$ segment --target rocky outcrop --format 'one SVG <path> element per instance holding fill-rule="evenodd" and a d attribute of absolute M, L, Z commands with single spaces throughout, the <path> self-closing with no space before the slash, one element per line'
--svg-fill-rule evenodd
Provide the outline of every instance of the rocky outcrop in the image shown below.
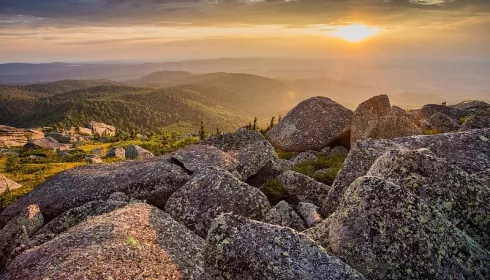
<path fill-rule="evenodd" d="M 365 279 L 363 276 L 336 257 L 328 254 L 325 250 L 311 240 L 289 228 L 274 226 L 249 220 L 229 214 L 225 214 L 214 220 L 208 235 L 205 253 L 206 271 L 206 279 L 242 279 L 246 280 L 263 279 L 323 279 L 327 280 L 340 279 L 344 280 L 351 279 Z"/>
<path fill-rule="evenodd" d="M 25 196 L 21 197 L 14 203 L 5 209 L 0 215 L 0 228 L 30 204 L 37 204 L 46 220 L 49 222 L 67 210 L 95 200 L 106 199 L 114 192 L 123 192 L 132 197 L 147 201 L 152 204 L 163 208 L 168 198 L 189 180 L 189 174 L 179 166 L 161 158 L 156 158 L 152 160 L 123 162 L 111 164 L 83 166 L 66 171 L 52 177 Z"/>
<path fill-rule="evenodd" d="M 350 152 L 341 170 L 337 176 L 329 192 L 327 199 L 320 205 L 326 216 L 334 211 L 348 186 L 356 179 L 365 175 L 369 170 L 376 159 L 387 151 L 393 149 L 406 149 L 413 150 L 423 148 L 427 148 L 438 157 L 447 161 L 448 164 L 452 164 L 471 174 L 484 171 L 490 168 L 490 129 L 483 129 L 464 132 L 445 134 L 441 134 L 426 136 L 417 136 L 393 139 L 394 140 L 366 140 L 357 142 Z"/>
<path fill-rule="evenodd" d="M 18 246 L 29 241 L 30 237 L 43 226 L 44 222 L 43 216 L 42 216 L 37 205 L 29 205 L 21 210 L 21 211 L 0 230 L 0 269 L 5 264 L 11 251 Z"/>
<path fill-rule="evenodd" d="M 302 217 L 306 223 L 308 227 L 312 227 L 317 224 L 321 222 L 323 218 L 320 212 L 320 208 L 317 206 L 313 204 L 305 202 L 300 202 L 297 208 L 299 213 Z"/>
<path fill-rule="evenodd" d="M 474 100 L 470 100 L 472 101 L 467 101 L 461 102 L 457 104 L 449 106 L 449 107 L 461 110 L 471 110 L 475 109 L 479 110 L 488 111 L 490 108 L 490 104 L 486 102 L 482 101 Z"/>
<path fill-rule="evenodd" d="M 47 137 L 50 137 L 61 143 L 69 144 L 71 143 L 84 142 L 87 140 L 83 137 L 79 136 L 75 134 L 71 134 L 68 132 L 64 132 L 50 131 L 52 132 L 48 132 L 44 135 Z"/>
<path fill-rule="evenodd" d="M 36 139 L 31 141 L 24 146 L 27 149 L 36 149 L 49 150 L 57 152 L 61 152 L 69 150 L 70 146 L 66 144 L 62 144 L 50 137 L 46 137 L 44 138 Z"/>
<path fill-rule="evenodd" d="M 416 135 L 421 135 L 422 131 L 411 121 L 407 117 L 390 116 L 386 116 L 374 120 L 370 122 L 368 127 L 365 131 L 362 137 L 364 139 L 391 139 L 401 137 L 411 136 Z"/>
<path fill-rule="evenodd" d="M 312 203 L 316 205 L 321 205 L 326 197 L 329 191 L 330 187 L 324 184 L 318 182 L 302 174 L 298 173 L 294 171 L 286 171 L 280 175 L 277 179 L 282 183 L 285 190 L 290 198 L 297 202 L 308 202 Z"/>
<path fill-rule="evenodd" d="M 291 228 L 301 232 L 305 230 L 306 228 L 305 222 L 302 219 L 286 201 L 281 201 L 276 205 L 269 211 L 265 217 L 264 221 L 267 223 Z"/>
<path fill-rule="evenodd" d="M 113 126 L 108 125 L 103 123 L 92 121 L 91 121 L 88 126 L 88 128 L 92 130 L 92 134 L 94 135 L 103 136 L 115 136 L 116 134 L 116 128 Z"/>
<path fill-rule="evenodd" d="M 438 132 L 443 133 L 454 131 L 458 130 L 459 127 L 459 123 L 454 119 L 446 115 L 439 112 L 437 112 L 430 117 L 428 121 L 429 121 L 430 127 L 437 130 Z"/>
<path fill-rule="evenodd" d="M 274 127 L 268 132 L 268 136 L 273 145 L 285 151 L 291 151 L 298 152 L 310 150 L 318 150 L 349 134 L 352 118 L 352 111 L 326 97 L 315 97 L 304 101 L 298 105 L 285 116 L 279 124 Z"/>
<path fill-rule="evenodd" d="M 110 158 L 125 159 L 126 157 L 126 151 L 122 148 L 118 147 L 114 147 L 110 149 L 109 150 L 106 155 L 106 158 Z"/>
<path fill-rule="evenodd" d="M 364 136 L 365 132 L 369 127 L 370 122 L 382 117 L 389 115 L 392 109 L 390 103 L 389 99 L 387 95 L 381 95 L 370 98 L 369 100 L 365 101 L 358 106 L 354 112 L 352 121 L 351 140 L 351 147 L 359 140 L 365 138 Z"/>
<path fill-rule="evenodd" d="M 263 220 L 266 214 L 271 208 L 266 196 L 257 189 L 242 182 L 227 171 L 214 167 L 207 167 L 200 170 L 192 176 L 190 180 L 170 197 L 165 206 L 165 211 L 199 235 L 205 237 L 213 219 L 223 213 L 233 213 L 256 220 Z"/>
<path fill-rule="evenodd" d="M 139 160 L 152 158 L 155 156 L 151 152 L 137 145 L 133 145 L 133 144 L 127 148 L 125 153 L 126 157 L 126 159 L 131 160 Z"/>
<path fill-rule="evenodd" d="M 17 189 L 23 186 L 19 184 L 1 174 L 0 175 L 0 194 L 2 194 L 7 191 Z"/>
<path fill-rule="evenodd" d="M 22 147 L 27 143 L 29 139 L 35 140 L 38 139 L 46 137 L 43 132 L 39 130 L 33 129 L 23 129 L 2 125 L 0 125 L 0 148 Z"/>
<path fill-rule="evenodd" d="M 463 231 L 484 247 L 490 250 L 490 212 L 490 188 L 478 177 L 473 176 L 437 157 L 427 149 L 411 150 L 395 150 L 386 152 L 375 161 L 367 175 L 380 177 L 408 190 L 414 195 L 418 197 L 436 209 L 458 228 Z"/>
<path fill-rule="evenodd" d="M 11 280 L 46 279 L 175 279 L 203 279 L 204 267 L 203 253 L 204 245 L 204 240 L 194 234 L 173 219 L 169 215 L 158 209 L 139 202 L 103 215 L 92 218 L 70 229 L 63 234 L 44 244 L 26 251 L 14 259 L 7 267 L 7 271 Z"/>
<path fill-rule="evenodd" d="M 235 158 L 213 146 L 201 145 L 191 145 L 175 152 L 170 154 L 169 157 L 180 165 L 191 172 L 197 172 L 201 169 L 207 167 L 216 167 L 232 172 L 238 167 L 238 162 Z"/>
<path fill-rule="evenodd" d="M 362 177 L 355 181 L 347 190 L 338 209 L 324 221 L 308 231 L 306 234 L 370 279 L 447 279 L 451 277 L 458 279 L 488 279 L 490 275 L 489 259 L 490 253 L 457 228 L 443 215 L 424 200 L 412 194 L 404 188 L 377 177 Z"/>

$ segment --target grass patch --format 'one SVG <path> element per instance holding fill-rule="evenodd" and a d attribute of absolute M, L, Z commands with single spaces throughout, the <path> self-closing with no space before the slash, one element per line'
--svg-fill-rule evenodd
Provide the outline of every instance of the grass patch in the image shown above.
<path fill-rule="evenodd" d="M 319 156 L 317 160 L 311 160 L 300 163 L 296 165 L 291 169 L 294 171 L 300 173 L 313 178 L 318 181 L 326 183 L 327 182 L 333 182 L 333 181 L 342 167 L 343 164 L 347 156 L 341 155 L 337 155 L 331 157 Z M 322 169 L 329 169 L 323 174 L 318 174 L 314 176 L 317 171 Z"/>
<path fill-rule="evenodd" d="M 172 152 L 182 148 L 188 145 L 196 144 L 200 141 L 198 137 L 193 137 L 185 138 L 180 140 L 168 142 L 157 137 L 152 137 L 148 140 L 134 140 L 121 142 L 113 144 L 111 147 L 122 147 L 126 150 L 129 145 L 137 145 L 151 152 L 156 156 L 164 155 L 164 154 Z"/>
<path fill-rule="evenodd" d="M 6 171 L 6 166 L 7 158 L 0 158 L 0 173 L 1 173 L 12 180 L 22 185 L 22 187 L 18 189 L 7 191 L 0 195 L 0 208 L 2 209 L 14 202 L 18 198 L 30 192 L 38 185 L 42 183 L 52 176 L 69 169 L 86 164 L 81 162 L 67 163 L 53 163 L 31 164 L 21 164 L 19 168 L 13 171 L 9 172 Z"/>
<path fill-rule="evenodd" d="M 442 133 L 438 130 L 439 129 L 432 128 L 434 129 L 427 129 L 422 131 L 422 134 L 425 135 L 433 135 Z"/>
<path fill-rule="evenodd" d="M 137 247 L 139 244 L 137 240 L 132 236 L 131 235 L 127 237 L 127 242 L 131 245 L 135 247 Z"/>
<path fill-rule="evenodd" d="M 469 116 L 464 116 L 459 119 L 459 124 L 461 125 L 465 123 L 465 122 L 469 120 Z"/>
<path fill-rule="evenodd" d="M 261 190 L 266 196 L 270 202 L 273 206 L 280 202 L 280 201 L 288 199 L 287 198 L 287 193 L 281 181 L 275 178 L 269 178 L 263 185 Z"/>
<path fill-rule="evenodd" d="M 275 149 L 279 159 L 290 160 L 295 156 L 298 154 L 294 152 L 286 152 L 279 149 Z"/>

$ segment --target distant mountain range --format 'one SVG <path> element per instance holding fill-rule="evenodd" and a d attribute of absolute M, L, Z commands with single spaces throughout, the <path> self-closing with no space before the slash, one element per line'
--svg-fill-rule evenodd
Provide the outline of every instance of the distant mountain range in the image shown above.
<path fill-rule="evenodd" d="M 209 130 L 215 130 L 217 126 L 222 131 L 233 130 L 248 123 L 257 117 L 262 125 L 267 124 L 272 117 L 283 115 L 301 101 L 312 96 L 326 96 L 352 109 L 371 96 L 387 92 L 388 88 L 324 78 L 316 79 L 275 79 L 251 74 L 218 72 L 214 73 L 196 74 L 184 71 L 158 71 L 137 79 L 130 79 L 120 82 L 109 80 L 63 80 L 54 82 L 24 85 L 0 85 L 0 123 L 17 127 L 64 126 L 82 125 L 91 121 L 99 121 L 113 125 L 126 132 L 159 132 L 163 130 L 195 131 L 202 121 Z M 427 103 L 441 103 L 446 101 L 436 95 L 407 92 L 389 95 L 393 104 L 409 109 L 417 108 Z M 19 64 L 18 71 L 22 71 L 23 67 Z"/>

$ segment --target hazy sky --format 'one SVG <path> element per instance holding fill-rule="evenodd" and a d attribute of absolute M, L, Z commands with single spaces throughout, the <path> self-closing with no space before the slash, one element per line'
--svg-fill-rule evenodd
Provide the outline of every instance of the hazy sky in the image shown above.
<path fill-rule="evenodd" d="M 263 56 L 288 57 L 355 57 L 360 56 L 409 58 L 413 57 L 473 59 L 490 58 L 490 0 L 157 0 L 0 0 L 0 62 L 94 61 L 109 60 L 136 60 L 157 61 L 225 57 L 259 57 Z M 354 24 L 363 24 L 380 33 L 358 43 L 354 43 L 338 38 L 336 30 Z"/>

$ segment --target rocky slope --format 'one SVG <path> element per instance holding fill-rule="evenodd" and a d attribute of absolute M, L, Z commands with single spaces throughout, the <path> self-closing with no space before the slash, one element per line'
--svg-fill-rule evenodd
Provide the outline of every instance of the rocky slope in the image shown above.
<path fill-rule="evenodd" d="M 270 133 L 272 144 L 288 150 L 304 152 L 289 160 L 280 159 L 272 146 L 259 132 L 244 130 L 218 136 L 161 157 L 130 156 L 136 160 L 113 164 L 91 165 L 70 170 L 53 177 L 0 213 L 0 252 L 3 277 L 10 279 L 476 279 L 490 279 L 490 128 L 484 124 L 488 121 L 488 104 L 479 102 L 465 103 L 452 107 L 429 105 L 414 113 L 390 106 L 388 98 L 381 96 L 365 102 L 353 113 L 329 99 L 313 98 L 300 104 Z M 341 170 L 331 186 L 290 169 L 306 162 L 347 155 Z M 449 118 L 461 118 L 448 134 L 419 135 L 442 118 L 438 114 L 443 114 Z M 271 181 L 283 199 L 274 202 L 270 196 Z M 473 117 L 484 121 L 467 124 Z"/>

